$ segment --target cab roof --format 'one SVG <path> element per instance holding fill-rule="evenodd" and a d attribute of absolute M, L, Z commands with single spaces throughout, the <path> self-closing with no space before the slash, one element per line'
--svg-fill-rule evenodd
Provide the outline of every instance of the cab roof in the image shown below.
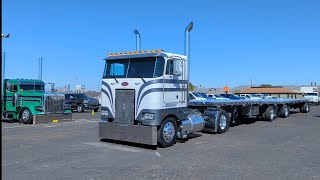
<path fill-rule="evenodd" d="M 186 56 L 172 53 L 164 52 L 164 51 L 159 49 L 159 50 L 155 51 L 157 50 L 148 51 L 150 50 L 143 51 L 145 50 L 130 52 L 124 53 L 126 52 L 118 53 L 109 53 L 107 58 L 103 59 L 105 60 L 109 60 L 126 59 L 137 58 L 154 57 L 164 57 L 171 58 L 169 57 L 175 58 L 173 57 L 180 59 L 186 60 L 187 58 Z"/>

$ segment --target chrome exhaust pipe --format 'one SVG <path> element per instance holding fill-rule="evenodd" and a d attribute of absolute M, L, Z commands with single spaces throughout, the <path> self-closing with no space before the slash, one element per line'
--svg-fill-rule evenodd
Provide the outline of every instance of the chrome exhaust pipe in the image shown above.
<path fill-rule="evenodd" d="M 188 91 L 187 98 L 188 102 L 189 100 L 189 91 L 190 75 L 190 33 L 193 27 L 193 22 L 192 22 L 186 27 L 185 32 L 185 36 L 184 40 L 185 42 L 184 46 L 185 44 L 184 51 L 184 55 L 187 56 L 187 64 L 188 68 L 187 68 L 188 70 L 187 75 L 188 73 L 187 78 L 187 83 L 188 81 L 187 88 L 187 93 Z"/>
<path fill-rule="evenodd" d="M 134 33 L 136 37 L 136 51 L 140 51 L 141 49 L 141 36 L 139 32 L 138 33 L 138 29 L 137 31 L 135 28 Z"/>

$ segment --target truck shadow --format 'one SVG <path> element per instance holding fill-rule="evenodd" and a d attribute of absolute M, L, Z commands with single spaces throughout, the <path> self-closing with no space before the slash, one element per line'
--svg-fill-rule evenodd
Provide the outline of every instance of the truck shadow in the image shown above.
<path fill-rule="evenodd" d="M 290 111 L 290 114 L 296 114 L 301 112 L 295 111 Z"/>
<path fill-rule="evenodd" d="M 7 123 L 19 123 L 19 121 L 17 120 L 2 120 L 2 122 Z"/>
<path fill-rule="evenodd" d="M 132 147 L 146 149 L 153 150 L 157 150 L 157 146 L 153 145 L 148 145 L 136 143 L 123 141 L 118 140 L 106 139 L 101 139 L 100 141 L 102 142 L 114 144 L 126 146 L 130 146 Z"/>
<path fill-rule="evenodd" d="M 257 121 L 263 121 L 258 118 L 245 118 L 241 120 L 241 123 L 230 123 L 230 127 L 234 127 L 242 125 L 249 125 L 255 123 Z"/>
<path fill-rule="evenodd" d="M 189 133 L 186 139 L 177 139 L 176 142 L 182 143 L 186 143 L 188 140 L 196 138 L 203 136 L 202 135 L 198 133 L 191 133 L 190 135 Z"/>

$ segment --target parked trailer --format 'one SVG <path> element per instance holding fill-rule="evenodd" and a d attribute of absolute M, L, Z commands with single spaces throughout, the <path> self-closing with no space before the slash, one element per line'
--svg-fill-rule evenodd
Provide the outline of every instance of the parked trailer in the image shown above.
<path fill-rule="evenodd" d="M 104 138 L 138 143 L 152 145 L 160 145 L 164 147 L 172 146 L 177 138 L 187 138 L 188 134 L 199 131 L 207 131 L 223 133 L 228 130 L 231 121 L 240 122 L 243 117 L 257 116 L 269 120 L 274 120 L 277 116 L 288 117 L 290 112 L 288 108 L 300 108 L 302 112 L 309 112 L 309 106 L 308 101 L 302 99 L 254 100 L 222 100 L 218 101 L 202 100 L 199 101 L 189 100 L 189 67 L 190 59 L 187 59 L 187 53 L 189 54 L 189 34 L 193 25 L 191 22 L 185 31 L 186 42 L 185 49 L 185 55 L 169 53 L 159 50 L 146 51 L 138 49 L 137 51 L 107 54 L 106 62 L 102 82 L 101 96 L 102 100 L 101 107 L 101 120 L 99 123 L 99 137 Z"/>

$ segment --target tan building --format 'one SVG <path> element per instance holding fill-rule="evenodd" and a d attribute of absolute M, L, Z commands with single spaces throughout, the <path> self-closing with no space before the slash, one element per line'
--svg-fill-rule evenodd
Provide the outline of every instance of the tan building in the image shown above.
<path fill-rule="evenodd" d="M 235 93 L 236 94 L 265 94 L 276 97 L 283 98 L 303 98 L 303 93 L 299 91 L 287 89 L 280 86 L 271 86 L 269 87 L 253 87 L 241 90 Z"/>

